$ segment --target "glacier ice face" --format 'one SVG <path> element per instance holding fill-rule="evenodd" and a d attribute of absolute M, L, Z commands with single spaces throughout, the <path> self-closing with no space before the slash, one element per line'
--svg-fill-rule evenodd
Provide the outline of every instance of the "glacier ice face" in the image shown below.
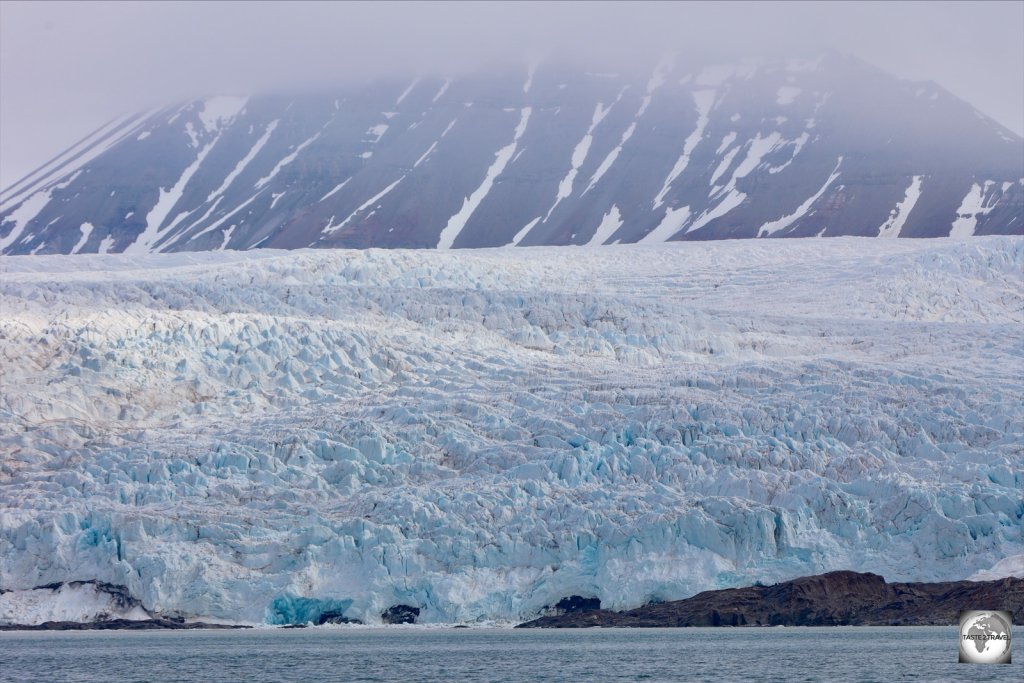
<path fill-rule="evenodd" d="M 97 581 L 125 587 L 150 612 L 272 623 L 314 619 L 327 610 L 374 624 L 392 604 L 419 606 L 422 622 L 522 619 L 569 595 L 593 596 L 612 609 L 689 596 L 697 591 L 845 568 L 878 572 L 892 580 L 950 580 L 996 572 L 1024 553 L 1024 404 L 1022 347 L 1024 240 L 1017 238 L 878 242 L 842 237 L 832 240 L 464 251 L 261 251 L 140 256 L 6 257 L 0 264 L 0 589 L 20 592 L 54 582 Z M 29 609 L 10 597 L 0 619 L 19 622 Z"/>
<path fill-rule="evenodd" d="M 139 603 L 127 595 L 118 587 L 91 582 L 69 582 L 37 587 L 32 589 L 0 592 L 0 623 L 39 624 L 49 621 L 89 622 L 110 619 L 143 620 L 151 617 Z"/>

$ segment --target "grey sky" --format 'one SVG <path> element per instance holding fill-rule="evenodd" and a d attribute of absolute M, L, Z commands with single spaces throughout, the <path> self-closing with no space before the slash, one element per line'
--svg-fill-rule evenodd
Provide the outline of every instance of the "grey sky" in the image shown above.
<path fill-rule="evenodd" d="M 218 92 L 249 92 L 433 71 L 445 75 L 474 70 L 487 61 L 564 53 L 602 67 L 646 61 L 667 50 L 726 53 L 801 52 L 830 47 L 852 53 L 905 79 L 933 80 L 1020 135 L 1024 133 L 1024 2 L 797 3 L 745 2 L 707 3 L 468 3 L 128 2 L 19 2 L 0 0 L 0 187 L 7 186 L 115 115 L 184 98 Z"/>

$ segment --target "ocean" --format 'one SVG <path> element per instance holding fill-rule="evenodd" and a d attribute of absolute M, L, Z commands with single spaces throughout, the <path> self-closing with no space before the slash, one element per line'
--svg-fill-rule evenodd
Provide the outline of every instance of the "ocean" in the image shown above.
<path fill-rule="evenodd" d="M 261 629 L 239 631 L 51 632 L 0 632 L 0 681 L 157 683 L 174 681 L 306 683 L 316 681 L 483 681 L 496 683 L 528 681 L 885 681 L 1023 681 L 1021 647 L 1015 646 L 1016 661 L 1009 666 L 957 664 L 957 631 L 955 627 L 897 627 L 521 630 L 499 628 L 335 627 L 297 630 Z"/>

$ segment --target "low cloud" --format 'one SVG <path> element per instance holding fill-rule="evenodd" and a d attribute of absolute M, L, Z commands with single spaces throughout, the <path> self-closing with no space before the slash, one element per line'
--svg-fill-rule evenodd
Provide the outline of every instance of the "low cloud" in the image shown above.
<path fill-rule="evenodd" d="M 547 57 L 569 58 L 601 68 L 639 69 L 665 51 L 718 56 L 787 52 L 804 53 L 831 47 L 852 53 L 902 77 L 935 81 L 1018 133 L 1024 133 L 1024 3 L 577 3 L 336 3 L 72 2 L 5 2 L 0 7 L 0 186 L 5 186 L 110 117 L 128 111 L 213 92 L 253 92 L 312 87 L 424 72 L 451 75 L 474 71 L 492 62 Z"/>

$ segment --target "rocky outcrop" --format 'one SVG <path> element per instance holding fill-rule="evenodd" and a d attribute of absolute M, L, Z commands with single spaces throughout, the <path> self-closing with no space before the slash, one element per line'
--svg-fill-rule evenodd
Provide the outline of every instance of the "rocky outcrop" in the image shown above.
<path fill-rule="evenodd" d="M 684 600 L 653 604 L 622 612 L 603 610 L 575 611 L 555 616 L 547 616 L 521 624 L 518 628 L 653 627 L 741 626 L 942 625 L 956 624 L 960 611 L 970 609 L 990 609 L 1024 613 L 1024 579 L 1012 578 L 983 582 L 961 581 L 937 583 L 888 583 L 878 574 L 838 571 L 821 575 L 804 577 L 774 585 L 707 591 Z"/>
<path fill-rule="evenodd" d="M 316 625 L 333 624 L 362 624 L 363 622 L 358 619 L 346 617 L 342 612 L 332 611 L 328 611 L 321 614 L 315 621 Z"/>
<path fill-rule="evenodd" d="M 402 604 L 398 604 L 390 607 L 381 614 L 382 621 L 386 624 L 415 624 L 420 614 L 420 608 Z"/>
<path fill-rule="evenodd" d="M 592 597 L 584 597 L 577 595 L 573 595 L 562 599 L 557 602 L 554 607 L 554 613 L 559 614 L 563 614 L 587 611 L 600 610 L 601 606 L 600 599 Z"/>

